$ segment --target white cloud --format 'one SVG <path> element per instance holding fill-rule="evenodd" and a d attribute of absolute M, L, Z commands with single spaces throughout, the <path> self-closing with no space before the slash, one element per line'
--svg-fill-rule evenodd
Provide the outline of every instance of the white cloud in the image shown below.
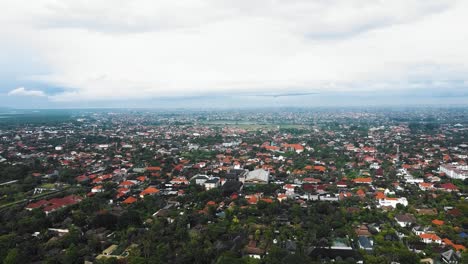
<path fill-rule="evenodd" d="M 39 90 L 28 90 L 23 87 L 19 87 L 15 89 L 14 89 L 9 92 L 8 93 L 9 96 L 27 96 L 38 97 L 42 97 L 46 96 L 44 92 Z"/>
<path fill-rule="evenodd" d="M 420 85 L 421 79 L 443 90 L 442 83 L 453 80 L 465 81 L 468 73 L 468 34 L 462 25 L 468 24 L 468 1 L 446 0 L 311 0 L 286 1 L 262 0 L 255 1 L 240 0 L 171 0 L 149 1 L 98 0 L 90 1 L 16 0 L 0 4 L 6 15 L 0 18 L 0 31 L 10 42 L 29 43 L 40 61 L 47 66 L 47 73 L 27 78 L 65 88 L 65 92 L 49 97 L 57 101 L 119 99 L 202 94 L 209 93 L 265 92 L 290 90 L 299 91 L 331 91 L 406 89 Z"/>

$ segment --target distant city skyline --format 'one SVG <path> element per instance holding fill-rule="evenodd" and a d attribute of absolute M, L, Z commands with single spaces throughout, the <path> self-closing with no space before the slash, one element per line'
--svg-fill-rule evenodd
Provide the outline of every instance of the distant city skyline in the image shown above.
<path fill-rule="evenodd" d="M 149 1 L 98 0 L 94 1 L 8 0 L 0 3 L 3 13 L 0 19 L 0 33 L 3 37 L 0 46 L 0 107 L 27 108 L 98 108 L 102 107 L 193 108 L 296 107 L 331 106 L 468 105 L 468 31 L 462 26 L 468 24 L 468 2 L 460 0 L 392 0 L 269 1 L 187 0 L 182 2 L 165 0 Z"/>

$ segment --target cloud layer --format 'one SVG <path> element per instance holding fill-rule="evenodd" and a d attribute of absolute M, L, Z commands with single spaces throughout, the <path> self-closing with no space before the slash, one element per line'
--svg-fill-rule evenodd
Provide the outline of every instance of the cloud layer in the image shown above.
<path fill-rule="evenodd" d="M 202 0 L 170 0 L 150 1 L 96 0 L 92 1 L 70 0 L 14 0 L 0 3 L 6 15 L 0 18 L 0 32 L 7 40 L 0 48 L 10 51 L 26 50 L 33 55 L 34 63 L 45 66 L 32 75 L 30 70 L 20 78 L 63 88 L 63 92 L 48 95 L 50 100 L 63 102 L 79 100 L 116 100 L 216 94 L 270 93 L 284 93 L 367 92 L 418 89 L 467 89 L 468 73 L 468 31 L 463 28 L 468 22 L 468 2 L 459 0 L 309 0 L 287 1 L 263 0 L 254 1 Z M 22 93 L 39 92 L 28 91 L 23 88 Z"/>
<path fill-rule="evenodd" d="M 44 92 L 39 90 L 28 90 L 23 87 L 19 87 L 15 89 L 14 89 L 9 92 L 8 93 L 9 96 L 27 96 L 38 97 L 42 97 L 46 96 Z"/>

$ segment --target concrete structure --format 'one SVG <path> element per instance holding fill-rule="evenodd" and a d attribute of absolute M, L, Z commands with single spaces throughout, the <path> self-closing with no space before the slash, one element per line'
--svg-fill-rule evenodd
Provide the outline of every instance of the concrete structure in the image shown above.
<path fill-rule="evenodd" d="M 244 182 L 246 184 L 267 184 L 269 181 L 270 172 L 268 171 L 261 169 L 257 169 L 252 171 L 251 171 L 247 174 L 245 179 Z"/>
<path fill-rule="evenodd" d="M 216 177 L 214 177 L 204 182 L 204 186 L 206 190 L 215 189 L 213 188 L 218 188 L 220 185 L 220 179 Z"/>
<path fill-rule="evenodd" d="M 406 198 L 405 197 L 397 198 L 390 198 L 386 197 L 382 199 L 379 199 L 379 207 L 386 206 L 390 206 L 394 208 L 396 208 L 397 204 L 402 204 L 400 205 L 407 206 L 408 204 L 408 202 Z"/>
<path fill-rule="evenodd" d="M 468 179 L 468 165 L 464 165 L 448 164 L 444 164 L 439 167 L 439 171 L 440 171 L 446 174 L 448 178 L 449 177 L 454 179 L 458 179 L 465 180 L 467 177 Z"/>

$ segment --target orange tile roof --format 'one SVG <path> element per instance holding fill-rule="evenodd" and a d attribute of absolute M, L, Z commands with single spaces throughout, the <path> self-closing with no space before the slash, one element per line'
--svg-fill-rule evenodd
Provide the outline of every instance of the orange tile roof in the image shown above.
<path fill-rule="evenodd" d="M 427 183 L 423 182 L 418 184 L 422 187 L 427 187 L 425 188 L 431 187 L 434 185 L 431 183 Z"/>
<path fill-rule="evenodd" d="M 302 145 L 298 144 L 283 144 L 283 147 L 288 148 L 293 148 L 297 151 L 298 150 L 304 150 L 304 147 Z"/>
<path fill-rule="evenodd" d="M 357 195 L 362 197 L 365 196 L 365 192 L 361 189 L 360 188 L 357 192 Z"/>
<path fill-rule="evenodd" d="M 324 166 L 316 165 L 315 167 L 314 165 L 314 170 L 316 170 L 321 172 L 325 172 L 326 171 L 326 167 Z"/>
<path fill-rule="evenodd" d="M 429 239 L 433 241 L 440 240 L 442 239 L 438 236 L 434 234 L 426 233 L 422 233 L 424 234 L 420 234 L 419 237 L 422 239 Z"/>
<path fill-rule="evenodd" d="M 455 244 L 450 240 L 451 239 L 445 238 L 441 240 L 443 241 L 442 242 L 447 245 L 452 246 Z"/>
<path fill-rule="evenodd" d="M 276 151 L 280 150 L 280 148 L 276 146 L 265 146 L 263 147 L 267 150 Z"/>
<path fill-rule="evenodd" d="M 135 184 L 134 182 L 130 181 L 124 181 L 120 183 L 119 186 L 131 186 Z"/>
<path fill-rule="evenodd" d="M 435 219 L 431 222 L 434 224 L 440 226 L 444 224 L 444 221 L 436 219 Z"/>
<path fill-rule="evenodd" d="M 356 183 L 370 183 L 372 182 L 372 178 L 368 177 L 366 178 L 357 178 L 353 180 Z"/>
<path fill-rule="evenodd" d="M 141 176 L 137 177 L 137 180 L 142 181 L 142 182 L 147 180 L 147 177 L 145 176 Z"/>
<path fill-rule="evenodd" d="M 378 200 L 382 199 L 385 199 L 386 197 L 384 193 L 382 192 L 377 192 L 375 195 L 376 199 L 380 199 Z"/>
<path fill-rule="evenodd" d="M 251 196 L 247 196 L 246 198 L 249 204 L 256 204 L 258 200 L 258 198 L 254 195 L 249 195 Z"/>
<path fill-rule="evenodd" d="M 131 204 L 137 201 L 137 199 L 133 197 L 129 197 L 122 202 L 125 204 Z"/>
<path fill-rule="evenodd" d="M 150 194 L 155 194 L 160 192 L 160 190 L 154 187 L 149 187 L 147 188 L 140 193 L 140 196 L 144 196 Z"/>
<path fill-rule="evenodd" d="M 466 249 L 466 247 L 462 245 L 458 244 L 454 244 L 453 246 L 455 250 L 460 251 L 465 251 Z"/>
<path fill-rule="evenodd" d="M 123 188 L 120 188 L 116 191 L 120 193 L 125 193 L 129 192 L 129 189 L 127 188 L 121 187 Z"/>

